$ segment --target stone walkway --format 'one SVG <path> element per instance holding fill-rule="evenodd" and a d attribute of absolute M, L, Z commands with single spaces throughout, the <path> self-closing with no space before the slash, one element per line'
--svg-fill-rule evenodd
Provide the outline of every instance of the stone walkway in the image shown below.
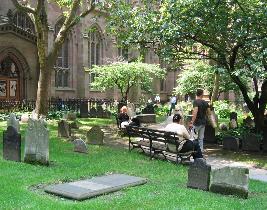
<path fill-rule="evenodd" d="M 212 166 L 219 167 L 227 165 L 230 166 L 241 166 L 249 168 L 249 175 L 250 179 L 259 180 L 265 182 L 267 182 L 267 170 L 263 169 L 257 168 L 253 165 L 248 163 L 235 161 L 225 158 L 225 159 L 221 157 L 216 156 L 213 152 L 213 154 L 205 155 L 206 161 L 212 165 Z M 128 149 L 128 138 L 126 137 L 122 138 L 119 134 L 118 136 L 118 131 L 117 127 L 113 126 L 111 127 L 106 127 L 102 129 L 105 133 L 104 142 L 106 145 L 115 147 Z"/>

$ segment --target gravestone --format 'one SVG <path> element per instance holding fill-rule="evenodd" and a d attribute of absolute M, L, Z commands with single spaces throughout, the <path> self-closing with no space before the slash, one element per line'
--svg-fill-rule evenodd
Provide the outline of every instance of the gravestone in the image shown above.
<path fill-rule="evenodd" d="M 11 113 L 8 120 L 7 121 L 7 127 L 10 126 L 14 127 L 19 134 L 20 131 L 20 127 L 19 120 L 16 119 L 16 115 L 13 113 Z"/>
<path fill-rule="evenodd" d="M 217 143 L 217 141 L 215 137 L 215 130 L 211 125 L 207 124 L 205 127 L 204 140 L 204 142 L 209 143 Z"/>
<path fill-rule="evenodd" d="M 137 117 L 135 118 L 139 119 L 140 123 L 156 123 L 156 115 L 154 114 L 140 114 L 135 116 Z"/>
<path fill-rule="evenodd" d="M 193 164 L 190 165 L 188 172 L 188 178 L 187 187 L 190 188 L 200 189 L 203 190 L 208 191 L 209 189 L 210 175 L 211 167 L 210 165 L 206 163 L 205 159 L 201 158 L 196 158 L 198 159 L 195 159 Z"/>
<path fill-rule="evenodd" d="M 87 118 L 89 113 L 88 110 L 88 103 L 86 102 L 82 102 L 80 105 L 80 117 L 85 118 Z"/>
<path fill-rule="evenodd" d="M 107 176 L 96 177 L 90 179 L 61 184 L 53 185 L 49 186 L 44 189 L 46 192 L 54 194 L 72 199 L 78 200 L 82 200 L 100 195 L 109 193 L 117 191 L 124 188 L 139 185 L 144 184 L 148 181 L 143 178 L 125 175 L 123 174 L 112 174 Z"/>
<path fill-rule="evenodd" d="M 235 195 L 243 198 L 247 198 L 248 196 L 248 188 L 249 174 L 249 170 L 248 168 L 240 167 L 233 167 L 225 166 L 227 167 L 217 168 L 212 168 L 211 172 L 210 183 L 210 191 L 212 192 L 224 194 L 229 195 Z"/>
<path fill-rule="evenodd" d="M 69 138 L 71 135 L 71 129 L 70 125 L 67 121 L 63 120 L 60 120 L 58 123 L 58 137 L 60 137 Z"/>
<path fill-rule="evenodd" d="M 246 133 L 243 137 L 242 146 L 242 150 L 246 151 L 259 152 L 260 150 L 260 141 L 259 137 L 255 134 L 251 133 Z"/>
<path fill-rule="evenodd" d="M 68 112 L 66 116 L 66 119 L 71 121 L 75 121 L 77 118 L 77 116 L 75 112 Z"/>
<path fill-rule="evenodd" d="M 228 150 L 234 151 L 238 151 L 239 149 L 239 144 L 240 146 L 239 139 L 231 136 L 225 136 L 227 137 L 223 137 L 222 143 L 223 141 L 223 149 Z"/>
<path fill-rule="evenodd" d="M 42 118 L 38 119 L 31 116 L 28 121 L 28 126 L 26 130 L 25 139 L 25 144 L 24 161 L 30 163 L 37 163 L 45 165 L 49 165 L 49 130 L 48 130 L 46 121 Z"/>
<path fill-rule="evenodd" d="M 21 160 L 21 136 L 13 126 L 8 126 L 6 131 L 3 132 L 3 158 L 7 160 L 10 160 L 20 162 Z"/>
<path fill-rule="evenodd" d="M 73 141 L 74 147 L 74 152 L 84 153 L 88 153 L 87 150 L 87 146 L 85 142 L 81 139 L 76 139 Z"/>
<path fill-rule="evenodd" d="M 87 143 L 90 144 L 99 145 L 103 145 L 104 133 L 99 126 L 93 126 L 87 133 Z"/>
<path fill-rule="evenodd" d="M 229 123 L 229 127 L 230 129 L 234 129 L 238 127 L 237 124 L 237 120 L 236 122 L 233 118 Z"/>
<path fill-rule="evenodd" d="M 104 112 L 103 107 L 100 105 L 98 105 L 97 108 L 97 117 L 99 118 L 103 118 Z"/>
<path fill-rule="evenodd" d="M 155 112 L 154 107 L 152 103 L 148 103 L 144 109 L 142 111 L 143 114 L 155 114 Z"/>
<path fill-rule="evenodd" d="M 90 117 L 95 118 L 97 117 L 97 111 L 95 107 L 92 107 L 90 110 Z"/>

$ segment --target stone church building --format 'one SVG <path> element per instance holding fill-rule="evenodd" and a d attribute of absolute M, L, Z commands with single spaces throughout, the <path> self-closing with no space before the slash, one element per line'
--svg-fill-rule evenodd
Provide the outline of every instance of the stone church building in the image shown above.
<path fill-rule="evenodd" d="M 112 98 L 119 99 L 119 92 L 115 89 L 104 92 L 100 92 L 90 88 L 90 84 L 95 76 L 89 74 L 84 67 L 90 68 L 94 65 L 104 65 L 110 60 L 115 59 L 122 55 L 126 59 L 131 59 L 137 56 L 137 52 L 132 50 L 127 51 L 121 49 L 116 46 L 115 38 L 108 36 L 105 32 L 105 18 L 102 16 L 94 18 L 99 11 L 95 11 L 85 18 L 76 26 L 72 30 L 64 44 L 58 56 L 52 76 L 49 93 L 51 98 L 61 98 L 65 99 L 70 98 Z M 26 99 L 31 100 L 36 98 L 37 83 L 39 74 L 36 41 L 36 37 L 34 25 L 31 19 L 28 15 L 16 10 L 11 0 L 1 0 L 0 9 L 0 100 L 21 100 Z M 49 48 L 51 48 L 53 41 L 63 22 L 62 11 L 54 3 L 49 3 L 47 6 L 49 26 Z M 160 94 L 162 100 L 167 100 L 176 84 L 176 80 L 178 71 L 170 71 L 165 80 L 160 81 L 155 79 L 153 86 L 153 92 Z M 158 57 L 151 51 L 146 54 L 145 61 L 148 63 L 159 63 Z M 134 93 L 136 99 L 136 94 Z"/>

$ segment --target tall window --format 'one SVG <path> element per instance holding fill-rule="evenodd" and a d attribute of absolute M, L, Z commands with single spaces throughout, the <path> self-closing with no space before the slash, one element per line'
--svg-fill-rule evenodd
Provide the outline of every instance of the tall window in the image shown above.
<path fill-rule="evenodd" d="M 58 87 L 69 87 L 69 78 L 70 74 L 69 63 L 69 40 L 70 39 L 66 38 L 60 50 L 59 51 L 58 56 L 56 61 L 55 70 L 55 86 Z M 64 20 L 65 19 L 62 19 L 56 24 L 55 29 L 55 38 L 59 32 L 61 27 L 62 27 Z"/>
<path fill-rule="evenodd" d="M 103 45 L 100 33 L 99 32 L 96 28 L 92 28 L 88 35 L 89 40 L 88 43 L 88 64 L 89 68 L 92 68 L 94 64 L 95 65 L 100 65 L 102 64 L 103 52 Z M 94 81 L 95 75 L 96 74 L 91 73 L 89 76 L 89 82 L 91 83 Z"/>
<path fill-rule="evenodd" d="M 13 23 L 18 27 L 30 33 L 35 34 L 35 28 L 33 23 L 31 19 L 28 15 L 21 12 L 16 12 L 13 18 Z"/>

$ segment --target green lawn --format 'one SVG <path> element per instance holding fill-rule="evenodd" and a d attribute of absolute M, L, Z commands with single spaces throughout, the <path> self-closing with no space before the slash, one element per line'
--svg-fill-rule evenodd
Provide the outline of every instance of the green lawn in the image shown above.
<path fill-rule="evenodd" d="M 204 209 L 243 209 L 255 209 L 259 210 L 267 209 L 267 183 L 250 180 L 249 187 L 249 199 L 245 200 L 230 196 L 225 196 L 208 192 L 186 188 L 187 174 L 187 167 L 159 160 L 150 161 L 148 157 L 137 152 L 129 152 L 123 149 L 110 148 L 105 146 L 89 146 L 89 155 L 74 153 L 72 144 L 61 140 L 56 137 L 57 133 L 55 123 L 51 123 L 50 127 L 51 131 L 50 146 L 50 157 L 51 165 L 48 167 L 6 161 L 2 159 L 2 140 L 0 146 L 0 209 Z M 106 195 L 79 202 L 61 198 L 44 193 L 42 189 L 44 185 L 55 183 L 88 178 L 109 173 L 122 173 L 148 178 L 148 183 L 144 185 L 130 188 Z M 80 122 L 83 123 L 93 125 L 93 122 L 101 124 L 110 122 L 101 122 L 98 120 L 84 120 Z M 5 127 L 5 123 L 0 122 L 0 133 Z M 24 137 L 25 125 L 22 125 L 22 133 Z"/>

